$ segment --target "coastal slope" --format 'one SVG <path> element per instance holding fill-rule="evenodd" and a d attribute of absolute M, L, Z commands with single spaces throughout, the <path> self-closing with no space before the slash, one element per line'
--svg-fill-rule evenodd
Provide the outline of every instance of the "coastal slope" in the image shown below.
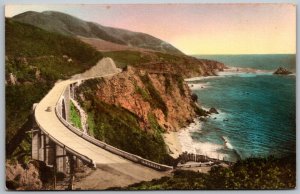
<path fill-rule="evenodd" d="M 129 152 L 157 162 L 164 163 L 172 165 L 169 155 L 170 151 L 167 148 L 162 136 L 165 132 L 176 131 L 190 123 L 197 114 L 201 113 L 200 109 L 194 102 L 191 97 L 191 92 L 187 85 L 184 81 L 182 76 L 168 73 L 153 73 L 137 69 L 128 65 L 127 69 L 117 75 L 110 78 L 104 78 L 91 80 L 87 80 L 78 87 L 77 92 L 77 99 L 88 114 L 89 134 L 100 140 L 107 142 L 109 144 Z"/>
<path fill-rule="evenodd" d="M 53 11 L 45 11 L 40 13 L 32 11 L 29 11 L 15 16 L 12 19 L 20 22 L 30 24 L 48 31 L 58 33 L 69 36 L 81 36 L 89 38 L 97 38 L 117 44 L 126 46 L 130 47 L 134 47 L 154 50 L 157 51 L 175 54 L 184 54 L 176 48 L 170 44 L 157 38 L 145 33 L 135 32 L 123 29 L 108 27 L 92 22 L 88 22 L 67 14 L 59 12 Z"/>

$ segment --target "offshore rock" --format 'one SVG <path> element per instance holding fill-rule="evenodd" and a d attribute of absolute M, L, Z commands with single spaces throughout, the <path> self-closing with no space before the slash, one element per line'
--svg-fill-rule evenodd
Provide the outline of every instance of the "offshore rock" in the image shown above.
<path fill-rule="evenodd" d="M 285 68 L 281 67 L 280 67 L 272 74 L 283 75 L 288 75 L 293 73 L 291 72 Z"/>
<path fill-rule="evenodd" d="M 212 113 L 216 114 L 220 114 L 219 113 L 216 108 L 212 107 L 213 108 L 210 108 L 208 112 L 212 114 Z"/>

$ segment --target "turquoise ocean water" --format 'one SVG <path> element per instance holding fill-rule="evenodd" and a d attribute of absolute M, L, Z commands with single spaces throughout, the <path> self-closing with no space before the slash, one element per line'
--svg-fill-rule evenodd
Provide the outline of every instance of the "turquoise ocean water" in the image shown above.
<path fill-rule="evenodd" d="M 215 150 L 210 150 L 226 157 L 225 159 L 234 161 L 239 158 L 245 158 L 253 156 L 259 156 L 263 157 L 268 155 L 283 156 L 291 153 L 295 153 L 296 139 L 296 76 L 292 75 L 286 76 L 272 75 L 272 73 L 241 73 L 239 74 L 229 74 L 212 78 L 210 77 L 190 82 L 189 83 L 197 86 L 197 84 L 207 84 L 201 89 L 191 89 L 197 95 L 202 106 L 206 108 L 215 107 L 221 113 L 213 115 L 204 122 L 201 123 L 201 129 L 197 130 L 193 130 L 190 134 L 194 142 L 198 142 L 201 150 L 201 143 L 208 143 L 217 145 Z M 236 55 L 218 56 L 196 56 L 200 58 L 212 59 L 224 62 L 227 66 L 242 67 L 248 67 L 258 69 L 275 71 L 280 65 L 293 71 L 296 70 L 295 55 Z"/>

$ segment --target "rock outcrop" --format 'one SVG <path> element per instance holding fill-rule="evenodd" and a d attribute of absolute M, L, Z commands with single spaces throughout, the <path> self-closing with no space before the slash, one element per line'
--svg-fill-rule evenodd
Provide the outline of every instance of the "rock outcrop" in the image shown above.
<path fill-rule="evenodd" d="M 280 67 L 272 74 L 283 75 L 288 75 L 293 73 L 291 72 L 285 68 L 281 67 Z"/>
<path fill-rule="evenodd" d="M 12 85 L 16 85 L 17 84 L 17 80 L 16 76 L 12 73 L 9 73 L 8 83 L 10 83 Z"/>
<path fill-rule="evenodd" d="M 151 117 L 154 116 L 160 126 L 167 130 L 176 131 L 174 130 L 179 129 L 191 121 L 196 116 L 195 109 L 195 105 L 192 99 L 190 91 L 186 83 L 184 83 L 183 78 L 177 75 L 164 73 L 150 73 L 143 70 L 139 70 L 129 66 L 126 71 L 109 78 L 102 78 L 97 84 L 97 90 L 95 92 L 98 99 L 106 103 L 115 105 L 126 109 L 132 112 L 139 117 L 139 123 L 141 128 L 150 129 L 151 123 Z M 79 93 L 81 100 L 84 100 L 84 95 Z"/>
<path fill-rule="evenodd" d="M 212 107 L 213 108 L 210 108 L 208 112 L 211 114 L 214 113 L 215 114 L 219 114 L 219 113 L 216 108 Z"/>
<path fill-rule="evenodd" d="M 121 72 L 121 69 L 117 68 L 116 65 L 112 59 L 108 57 L 101 59 L 97 64 L 88 70 L 83 73 L 72 76 L 72 79 L 85 79 L 89 78 L 96 77 L 113 74 Z"/>
<path fill-rule="evenodd" d="M 29 164 L 25 166 L 23 164 L 23 166 L 19 163 L 14 164 L 8 161 L 6 163 L 6 185 L 7 189 L 12 190 L 38 190 L 42 188 L 42 182 L 40 178 L 40 174 L 39 170 L 33 163 L 29 163 Z"/>
<path fill-rule="evenodd" d="M 184 77 L 184 78 L 188 78 L 202 76 L 206 76 L 217 75 L 217 72 L 222 71 L 227 68 L 223 63 L 216 61 L 203 59 L 199 59 L 189 56 L 177 56 L 173 55 L 172 57 L 170 54 L 169 58 L 170 57 L 169 61 L 165 61 L 161 62 L 155 57 L 153 57 L 153 62 L 141 64 L 138 67 L 139 69 L 146 70 L 151 73 L 151 72 L 156 73 L 167 73 L 178 74 Z"/>

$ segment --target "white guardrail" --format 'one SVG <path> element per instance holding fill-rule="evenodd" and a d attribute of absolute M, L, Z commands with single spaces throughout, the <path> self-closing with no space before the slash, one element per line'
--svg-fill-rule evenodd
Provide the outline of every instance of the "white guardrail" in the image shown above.
<path fill-rule="evenodd" d="M 64 119 L 62 117 L 58 109 L 59 103 L 60 105 L 59 100 L 56 104 L 55 108 L 55 112 L 60 121 L 69 129 L 76 134 L 86 140 L 93 144 L 102 148 L 110 152 L 123 157 L 131 161 L 142 164 L 143 165 L 161 171 L 170 170 L 174 168 L 171 166 L 161 164 L 148 160 L 136 155 L 127 152 L 107 144 L 88 135 L 83 133 L 81 130 L 75 127 L 69 123 Z M 70 86 L 68 84 L 62 93 L 62 95 L 64 94 L 66 89 L 66 88 Z"/>
<path fill-rule="evenodd" d="M 93 164 L 94 167 L 96 167 L 96 164 L 92 161 L 93 160 L 77 152 L 71 148 L 67 146 L 66 146 L 52 136 L 47 132 L 46 131 L 38 122 L 37 120 L 36 122 L 38 126 L 46 136 L 47 136 L 56 144 L 63 148 L 68 152 L 78 157 L 82 160 L 90 164 Z"/>

